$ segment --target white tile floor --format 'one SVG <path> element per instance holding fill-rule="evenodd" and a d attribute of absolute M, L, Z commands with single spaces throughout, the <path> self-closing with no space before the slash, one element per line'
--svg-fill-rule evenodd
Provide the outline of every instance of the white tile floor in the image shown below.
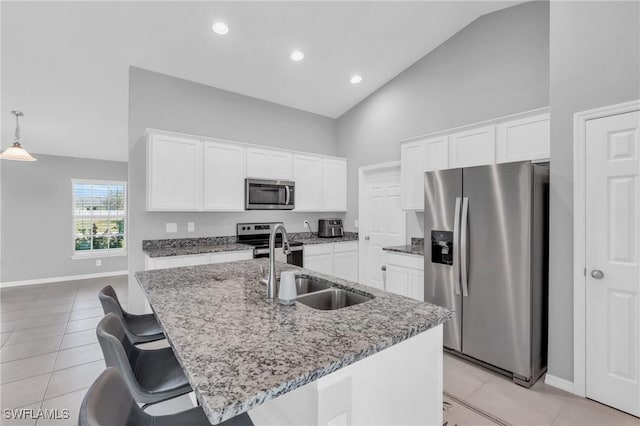
<path fill-rule="evenodd" d="M 545 384 L 543 380 L 538 381 L 531 389 L 526 389 L 513 383 L 510 379 L 482 368 L 450 355 L 446 354 L 444 360 L 444 392 L 471 408 L 459 407 L 457 401 L 453 400 L 453 407 L 444 415 L 449 426 L 457 425 L 461 426 L 486 424 L 490 425 L 501 424 L 541 426 L 553 425 L 562 426 L 589 426 L 640 425 L 639 419 L 593 401 L 575 396 Z M 483 413 L 498 420 L 492 421 L 477 413 Z"/>
<path fill-rule="evenodd" d="M 48 408 L 69 409 L 70 418 L 66 420 L 7 420 L 2 412 L 1 425 L 57 425 L 76 424 L 78 408 L 86 390 L 105 367 L 101 350 L 96 338 L 95 327 L 103 314 L 97 295 L 98 291 L 108 283 L 115 288 L 125 305 L 127 300 L 127 276 L 1 289 L 0 298 L 1 347 L 0 352 L 0 400 L 2 408 L 31 408 L 35 410 Z"/>
<path fill-rule="evenodd" d="M 105 367 L 101 351 L 96 339 L 95 327 L 103 314 L 97 296 L 99 289 L 111 283 L 125 306 L 127 299 L 127 279 L 123 276 L 118 277 L 2 289 L 0 293 L 0 408 L 70 409 L 69 420 L 7 420 L 1 412 L 0 425 L 76 425 L 78 409 L 86 390 Z M 640 425 L 640 420 L 595 402 L 574 396 L 546 385 L 541 381 L 528 390 L 514 384 L 506 378 L 451 356 L 445 354 L 445 400 L 448 404 L 445 419 L 448 426 L 495 425 L 560 425 L 571 426 Z M 182 410 L 192 406 L 187 396 L 146 410 L 152 414 Z"/>

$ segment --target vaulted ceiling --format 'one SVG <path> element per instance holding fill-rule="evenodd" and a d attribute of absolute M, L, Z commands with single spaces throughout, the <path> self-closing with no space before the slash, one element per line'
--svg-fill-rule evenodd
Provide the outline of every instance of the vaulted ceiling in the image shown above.
<path fill-rule="evenodd" d="M 2 149 L 12 141 L 13 125 L 10 109 L 21 109 L 25 114 L 22 127 L 25 146 L 33 153 L 127 161 L 128 83 L 128 66 L 136 66 L 205 84 L 333 118 L 340 116 L 371 93 L 481 15 L 519 3 L 515 1 L 331 2 L 148 2 L 144 1 L 100 2 L 1 2 L 2 65 Z M 215 34 L 210 27 L 217 20 L 225 21 L 231 29 L 225 37 Z M 288 56 L 294 48 L 304 51 L 304 60 L 294 63 Z M 350 77 L 357 72 L 363 79 L 359 85 L 350 84 Z"/>

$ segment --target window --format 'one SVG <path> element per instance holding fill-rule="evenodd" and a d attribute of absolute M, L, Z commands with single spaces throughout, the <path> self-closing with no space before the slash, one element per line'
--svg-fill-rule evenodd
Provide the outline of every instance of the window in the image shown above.
<path fill-rule="evenodd" d="M 104 181 L 72 180 L 73 192 L 73 258 L 78 258 L 95 256 L 126 255 L 126 182 Z"/>

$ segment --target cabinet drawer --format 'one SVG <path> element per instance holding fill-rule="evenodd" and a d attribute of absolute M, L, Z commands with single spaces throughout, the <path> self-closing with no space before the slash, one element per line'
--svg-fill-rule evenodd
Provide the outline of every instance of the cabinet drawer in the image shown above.
<path fill-rule="evenodd" d="M 172 256 L 156 258 L 150 258 L 146 268 L 152 270 L 187 266 L 202 265 L 209 263 L 209 253 L 204 254 L 183 256 Z"/>
<path fill-rule="evenodd" d="M 357 251 L 358 249 L 358 242 L 356 241 L 352 241 L 348 242 L 342 242 L 334 243 L 334 251 L 335 253 L 342 252 Z"/>
<path fill-rule="evenodd" d="M 395 265 L 408 268 L 423 270 L 424 268 L 424 263 L 423 256 L 411 254 L 401 254 L 397 253 L 387 252 L 386 255 L 386 263 L 389 265 Z"/>
<path fill-rule="evenodd" d="M 211 253 L 209 263 L 220 263 L 252 259 L 253 257 L 253 250 L 247 250 L 245 251 L 222 252 L 220 253 Z"/>
<path fill-rule="evenodd" d="M 310 255 L 329 254 L 333 253 L 333 243 L 329 243 L 325 244 L 303 245 L 304 255 Z"/>

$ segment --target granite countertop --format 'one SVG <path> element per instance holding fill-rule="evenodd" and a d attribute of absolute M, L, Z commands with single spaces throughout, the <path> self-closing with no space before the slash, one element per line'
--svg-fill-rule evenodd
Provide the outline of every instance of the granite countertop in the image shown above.
<path fill-rule="evenodd" d="M 152 258 L 174 256 L 192 255 L 206 253 L 212 253 L 238 251 L 253 250 L 253 246 L 247 244 L 235 243 L 220 243 L 222 244 L 199 245 L 180 247 L 148 248 L 143 250 L 144 254 Z"/>
<path fill-rule="evenodd" d="M 389 247 L 385 247 L 382 249 L 386 251 L 397 252 L 407 254 L 417 255 L 424 256 L 424 246 L 420 245 L 408 244 L 409 245 L 393 246 Z"/>
<path fill-rule="evenodd" d="M 326 238 L 318 237 L 316 233 L 292 233 L 290 238 L 294 241 L 300 242 L 304 245 L 322 244 L 326 244 L 338 242 L 358 241 L 358 233 L 350 232 L 345 232 L 343 237 L 336 237 Z"/>
<path fill-rule="evenodd" d="M 294 270 L 331 281 L 336 286 L 375 296 L 374 300 L 333 311 L 316 310 L 300 303 L 288 306 L 266 300 L 266 286 L 259 283 L 260 267 L 267 268 L 268 259 L 254 259 L 243 261 L 138 272 L 136 276 L 163 328 L 210 422 L 216 424 L 249 410 L 261 404 L 445 322 L 455 315 L 451 310 L 279 262 L 275 263 L 277 277 L 282 270 Z"/>
<path fill-rule="evenodd" d="M 411 244 L 398 246 L 384 247 L 383 250 L 388 251 L 415 255 L 424 256 L 425 251 L 424 250 L 424 238 L 412 237 L 411 240 Z"/>

